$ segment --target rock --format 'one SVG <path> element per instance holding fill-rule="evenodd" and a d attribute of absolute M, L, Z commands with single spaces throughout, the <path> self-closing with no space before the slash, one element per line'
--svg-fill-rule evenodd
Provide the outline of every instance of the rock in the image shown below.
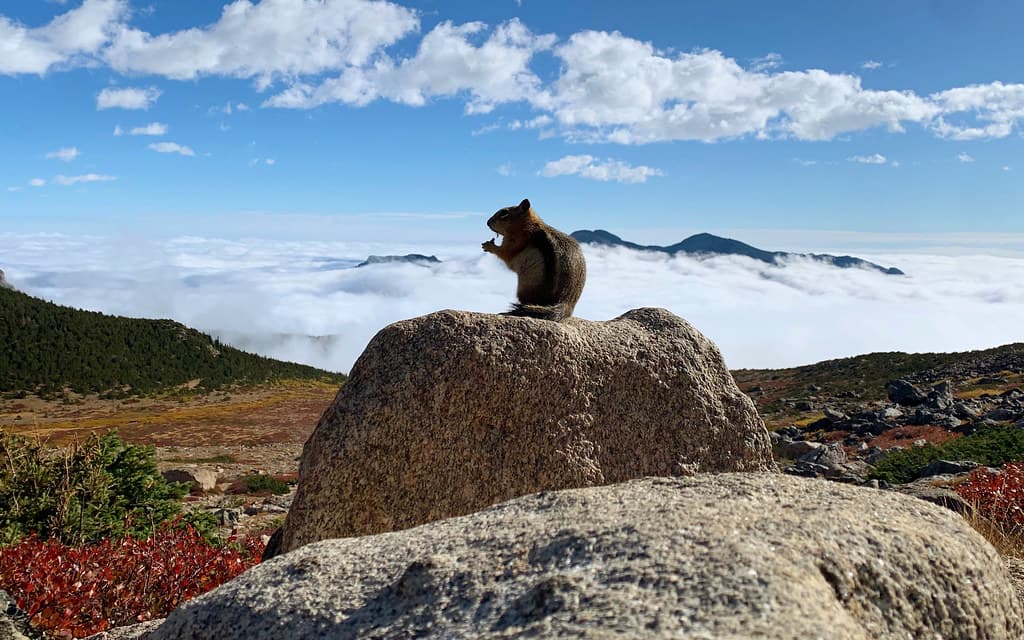
<path fill-rule="evenodd" d="M 931 484 L 927 481 L 916 481 L 910 483 L 893 486 L 893 490 L 940 506 L 962 515 L 972 514 L 974 510 L 973 506 L 952 490 Z"/>
<path fill-rule="evenodd" d="M 917 478 L 923 478 L 940 475 L 955 475 L 967 473 L 979 466 L 979 463 L 972 461 L 950 461 L 941 459 L 932 461 L 918 472 Z"/>
<path fill-rule="evenodd" d="M 164 619 L 156 619 L 128 626 L 113 628 L 105 632 L 101 632 L 85 638 L 84 640 L 141 640 L 147 637 L 147 633 L 156 629 L 159 625 L 163 623 Z"/>
<path fill-rule="evenodd" d="M 297 492 L 283 528 L 281 549 L 285 552 L 324 538 L 356 536 L 401 529 L 478 510 L 497 502 L 536 491 L 606 484 L 644 476 L 664 476 L 706 471 L 747 471 L 775 469 L 768 434 L 751 400 L 738 389 L 717 348 L 690 324 L 662 309 L 635 309 L 612 321 L 594 322 L 574 318 L 564 322 L 447 310 L 393 324 L 378 332 L 356 362 L 348 380 L 304 447 Z"/>
<path fill-rule="evenodd" d="M 863 452 L 861 459 L 869 465 L 876 465 L 888 455 L 888 451 L 876 446 L 871 446 Z"/>
<path fill-rule="evenodd" d="M 905 414 L 901 410 L 895 407 L 885 407 L 877 412 L 875 416 L 877 420 L 892 421 L 901 418 Z"/>
<path fill-rule="evenodd" d="M 957 401 L 954 405 L 954 414 L 960 418 L 969 420 L 980 417 L 982 414 L 981 410 L 973 403 L 966 401 Z"/>
<path fill-rule="evenodd" d="M 845 452 L 841 445 L 837 443 L 831 443 L 829 444 L 820 446 L 812 450 L 800 457 L 798 461 L 803 462 L 809 462 L 822 465 L 828 467 L 832 467 L 846 463 L 847 457 Z"/>
<path fill-rule="evenodd" d="M 962 421 L 954 416 L 950 415 L 938 414 L 933 417 L 932 425 L 939 426 L 948 429 L 955 429 L 961 425 Z"/>
<path fill-rule="evenodd" d="M 800 440 L 780 444 L 777 451 L 780 458 L 792 460 L 797 460 L 810 453 L 824 447 L 821 443 Z"/>
<path fill-rule="evenodd" d="M 215 488 L 219 474 L 214 470 L 206 468 L 189 465 L 190 466 L 162 471 L 162 475 L 168 482 L 179 482 L 189 484 L 192 490 L 209 491 Z"/>
<path fill-rule="evenodd" d="M 795 439 L 802 437 L 804 432 L 801 428 L 794 425 L 790 425 L 785 427 L 781 428 L 776 431 L 780 436 Z"/>
<path fill-rule="evenodd" d="M 806 400 L 801 400 L 794 403 L 794 408 L 799 411 L 812 411 L 816 408 L 813 402 Z"/>
<path fill-rule="evenodd" d="M 745 638 L 853 640 L 919 638 L 1014 640 L 1024 637 L 1022 609 L 999 555 L 958 516 L 944 509 L 897 493 L 769 474 L 742 473 L 636 480 L 616 485 L 534 494 L 472 514 L 390 534 L 322 541 L 262 563 L 215 590 L 182 604 L 153 634 L 152 639 L 375 638 Z"/>
<path fill-rule="evenodd" d="M 236 524 L 241 520 L 242 510 L 237 508 L 222 508 L 217 510 L 214 514 L 219 526 L 223 527 L 232 526 Z"/>
<path fill-rule="evenodd" d="M 841 422 L 847 420 L 848 416 L 844 413 L 838 410 L 834 409 L 830 407 L 826 407 L 823 411 L 824 417 L 828 419 L 833 422 Z"/>
<path fill-rule="evenodd" d="M 953 407 L 955 399 L 952 393 L 952 385 L 947 381 L 932 387 L 929 393 L 926 401 L 929 407 L 937 411 L 947 411 Z"/>
<path fill-rule="evenodd" d="M 4 272 L 0 269 L 0 289 L 8 289 L 12 290 L 15 288 L 6 280 Z"/>
<path fill-rule="evenodd" d="M 36 631 L 29 623 L 29 616 L 17 606 L 16 600 L 5 591 L 0 590 L 0 640 L 33 640 L 43 638 L 42 634 Z"/>
<path fill-rule="evenodd" d="M 893 402 L 902 406 L 916 406 L 924 403 L 928 396 L 908 381 L 901 379 L 887 382 L 886 389 L 888 398 Z"/>
<path fill-rule="evenodd" d="M 1021 413 L 1018 409 L 1008 406 L 1001 406 L 992 410 L 985 414 L 985 419 L 997 422 L 1010 421 L 1015 421 L 1021 417 Z"/>

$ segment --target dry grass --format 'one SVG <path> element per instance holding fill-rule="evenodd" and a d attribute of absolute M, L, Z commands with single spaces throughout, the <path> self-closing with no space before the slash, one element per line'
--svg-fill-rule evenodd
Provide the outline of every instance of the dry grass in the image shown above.
<path fill-rule="evenodd" d="M 309 381 L 291 381 L 250 388 L 231 390 L 230 394 L 218 393 L 175 399 L 165 397 L 143 398 L 129 402 L 91 397 L 70 404 L 59 400 L 45 401 L 38 398 L 31 398 L 0 404 L 0 428 L 24 435 L 40 437 L 53 444 L 64 444 L 94 431 L 101 433 L 116 429 L 125 440 L 161 445 L 204 445 L 287 442 L 303 442 L 311 432 L 323 410 L 329 406 L 338 388 L 334 385 Z"/>

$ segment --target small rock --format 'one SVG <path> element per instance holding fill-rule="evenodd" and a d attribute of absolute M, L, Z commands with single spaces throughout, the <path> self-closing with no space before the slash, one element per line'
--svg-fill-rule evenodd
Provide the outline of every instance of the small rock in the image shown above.
<path fill-rule="evenodd" d="M 206 468 L 193 466 L 172 469 L 162 472 L 162 476 L 169 482 L 179 482 L 189 484 L 192 490 L 209 491 L 215 488 L 217 483 L 218 475 L 214 470 Z"/>
<path fill-rule="evenodd" d="M 927 446 L 929 444 L 927 440 L 923 438 L 920 438 L 913 441 L 913 447 L 918 447 L 918 448 Z"/>
<path fill-rule="evenodd" d="M 986 419 L 998 422 L 1009 421 L 1015 421 L 1021 417 L 1020 411 L 1012 407 L 1000 406 L 985 414 Z"/>
<path fill-rule="evenodd" d="M 214 514 L 217 519 L 219 526 L 225 527 L 233 525 L 238 523 L 241 517 L 242 513 L 240 509 L 232 508 L 222 508 L 217 510 Z"/>
<path fill-rule="evenodd" d="M 960 461 L 934 460 L 918 472 L 918 478 L 923 478 L 940 475 L 957 475 L 969 472 L 979 466 L 979 463 L 972 461 Z"/>
<path fill-rule="evenodd" d="M 787 459 L 796 460 L 801 458 L 806 455 L 823 447 L 824 445 L 814 442 L 801 440 L 797 441 L 792 441 L 779 447 L 778 451 L 779 457 Z"/>
<path fill-rule="evenodd" d="M 844 413 L 835 409 L 830 407 L 826 407 L 823 411 L 825 417 L 833 422 L 841 422 L 847 420 L 848 416 Z"/>
<path fill-rule="evenodd" d="M 811 411 L 815 408 L 813 403 L 807 400 L 800 400 L 795 403 L 794 406 L 795 409 L 801 411 Z"/>

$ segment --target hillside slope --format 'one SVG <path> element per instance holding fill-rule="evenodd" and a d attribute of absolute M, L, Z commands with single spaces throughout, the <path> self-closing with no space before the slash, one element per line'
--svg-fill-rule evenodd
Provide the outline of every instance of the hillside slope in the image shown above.
<path fill-rule="evenodd" d="M 200 388 L 208 390 L 232 384 L 253 383 L 282 379 L 320 379 L 330 382 L 342 382 L 344 376 L 297 364 L 283 362 L 248 353 L 222 344 L 207 335 L 170 320 L 152 320 L 112 316 L 60 306 L 10 289 L 0 289 L 0 391 L 55 392 L 67 387 L 76 392 L 148 393 L 196 381 Z"/>

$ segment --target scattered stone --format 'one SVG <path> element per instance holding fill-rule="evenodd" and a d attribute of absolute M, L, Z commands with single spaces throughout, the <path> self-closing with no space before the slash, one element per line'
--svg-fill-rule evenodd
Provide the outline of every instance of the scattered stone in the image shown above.
<path fill-rule="evenodd" d="M 815 405 L 811 401 L 805 400 L 801 400 L 794 403 L 794 408 L 799 411 L 812 411 L 815 409 Z"/>
<path fill-rule="evenodd" d="M 739 473 L 636 480 L 620 484 L 530 495 L 468 515 L 382 535 L 326 540 L 260 564 L 213 591 L 182 604 L 152 635 L 153 640 L 179 639 L 350 638 L 582 637 L 831 639 L 922 638 L 1013 640 L 1024 637 L 1022 609 L 998 554 L 958 516 L 936 506 L 900 494 L 770 474 Z"/>
<path fill-rule="evenodd" d="M 900 419 L 904 416 L 904 412 L 895 407 L 887 407 L 879 411 L 877 417 L 882 420 L 888 420 L 892 421 Z"/>
<path fill-rule="evenodd" d="M 215 511 L 214 515 L 220 527 L 226 527 L 235 525 L 240 521 L 242 513 L 242 509 L 232 508 L 222 508 Z"/>
<path fill-rule="evenodd" d="M 893 402 L 902 406 L 917 406 L 923 404 L 927 399 L 927 395 L 908 381 L 901 379 L 888 382 L 886 388 L 888 398 Z"/>
<path fill-rule="evenodd" d="M 162 472 L 162 476 L 169 482 L 174 482 L 187 483 L 193 491 L 197 490 L 205 492 L 214 489 L 217 483 L 218 475 L 215 470 L 191 465 L 186 467 L 171 469 Z"/>
<path fill-rule="evenodd" d="M 985 419 L 990 420 L 995 422 L 1014 421 L 1022 417 L 1020 410 L 1014 407 L 1004 406 L 1000 406 L 985 414 Z"/>
<path fill-rule="evenodd" d="M 801 438 L 804 432 L 801 428 L 794 425 L 791 425 L 781 428 L 776 431 L 779 435 L 786 438 L 795 439 Z"/>
<path fill-rule="evenodd" d="M 888 455 L 888 451 L 876 446 L 870 446 L 864 452 L 861 459 L 870 465 L 876 465 Z"/>
<path fill-rule="evenodd" d="M 831 407 L 826 407 L 823 411 L 825 417 L 831 421 L 837 423 L 842 422 L 848 419 L 848 416 L 846 414 Z"/>
<path fill-rule="evenodd" d="M 572 318 L 564 322 L 445 310 L 390 325 L 376 335 L 354 365 L 349 378 L 307 442 L 300 465 L 298 490 L 284 525 L 281 549 L 285 552 L 324 538 L 357 536 L 407 528 L 435 520 L 470 513 L 497 502 L 536 491 L 606 484 L 638 477 L 689 474 L 700 471 L 751 471 L 775 469 L 768 433 L 750 398 L 739 390 L 717 347 L 685 321 L 662 309 L 636 309 L 605 323 Z"/>
<path fill-rule="evenodd" d="M 0 590 L 0 640 L 31 640 L 42 639 L 43 635 L 30 625 L 28 615 L 17 606 L 16 600 L 5 591 Z"/>
<path fill-rule="evenodd" d="M 950 461 L 941 459 L 932 461 L 918 472 L 918 478 L 923 478 L 940 475 L 957 475 L 967 473 L 980 466 L 979 463 L 972 461 Z"/>
<path fill-rule="evenodd" d="M 778 454 L 780 458 L 796 460 L 806 455 L 823 447 L 824 445 L 814 442 L 799 440 L 781 444 L 778 449 Z"/>
<path fill-rule="evenodd" d="M 967 515 L 973 513 L 973 506 L 952 490 L 934 485 L 927 481 L 916 481 L 906 484 L 894 485 L 893 490 L 903 494 L 915 497 L 921 500 L 927 501 L 955 512 L 961 515 Z"/>

